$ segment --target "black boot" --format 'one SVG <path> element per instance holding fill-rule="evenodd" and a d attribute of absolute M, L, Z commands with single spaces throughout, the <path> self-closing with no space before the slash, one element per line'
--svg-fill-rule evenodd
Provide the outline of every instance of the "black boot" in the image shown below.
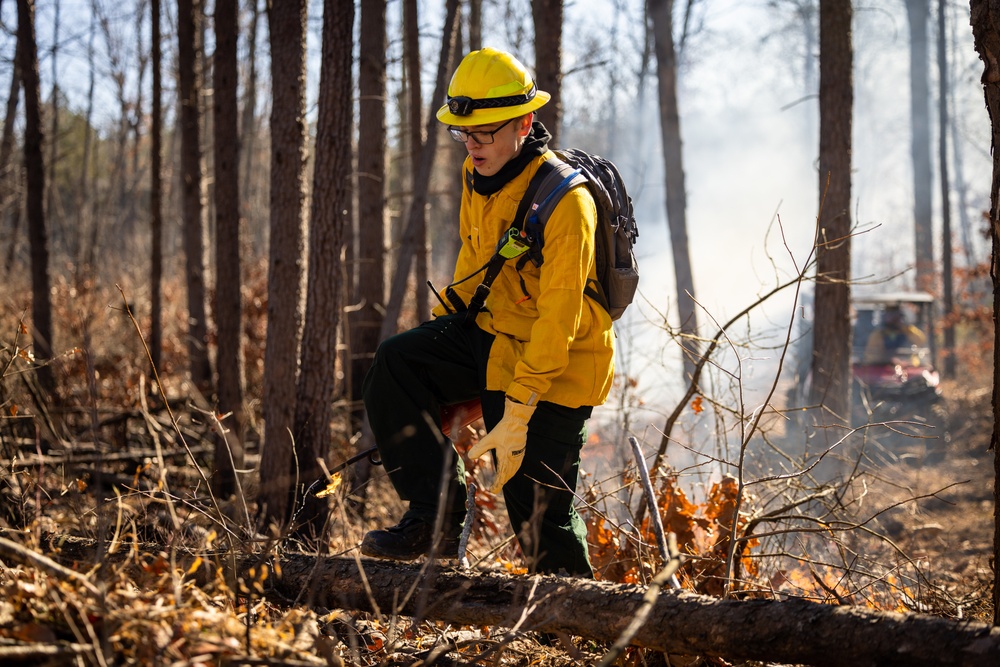
<path fill-rule="evenodd" d="M 421 519 L 413 517 L 405 517 L 396 525 L 385 529 L 369 531 L 365 536 L 361 545 L 361 553 L 366 556 L 398 560 L 412 560 L 429 553 L 434 537 L 433 525 Z M 460 539 L 461 527 L 457 528 L 445 528 L 436 552 L 438 558 L 457 558 L 457 551 Z"/>

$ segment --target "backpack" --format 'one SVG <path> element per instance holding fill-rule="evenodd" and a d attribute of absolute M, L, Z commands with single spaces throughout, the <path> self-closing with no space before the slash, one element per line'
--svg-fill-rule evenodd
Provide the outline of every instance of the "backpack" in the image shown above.
<path fill-rule="evenodd" d="M 619 319 L 634 299 L 639 277 L 634 247 L 638 234 L 632 202 L 619 171 L 611 161 L 578 149 L 554 150 L 556 157 L 543 163 L 530 182 L 515 217 L 515 227 L 520 223 L 532 246 L 526 255 L 539 266 L 543 260 L 544 224 L 565 192 L 576 185 L 586 184 L 596 204 L 597 218 L 595 245 L 597 283 L 589 282 L 584 291 L 606 309 L 613 320 Z"/>
<path fill-rule="evenodd" d="M 498 242 L 496 253 L 486 264 L 474 273 L 448 286 L 444 291 L 454 310 L 445 305 L 449 312 L 466 312 L 466 321 L 473 321 L 483 309 L 492 284 L 507 260 L 518 258 L 518 271 L 530 260 L 538 267 L 544 262 L 544 226 L 555 207 L 570 188 L 583 184 L 590 190 L 596 206 L 595 257 L 597 280 L 588 282 L 583 291 L 600 304 L 610 315 L 612 320 L 618 320 L 633 301 L 639 278 L 634 246 L 638 233 L 631 200 L 619 171 L 611 161 L 578 149 L 554 150 L 556 156 L 543 163 L 532 178 L 520 203 L 511 227 Z M 482 272 L 486 273 L 467 307 L 452 287 Z M 466 176 L 467 187 L 472 188 L 471 172 Z"/>

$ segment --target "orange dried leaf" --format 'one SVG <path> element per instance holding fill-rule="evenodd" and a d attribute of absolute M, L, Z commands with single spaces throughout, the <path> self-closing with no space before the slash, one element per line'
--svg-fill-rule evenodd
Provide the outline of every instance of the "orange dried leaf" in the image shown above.
<path fill-rule="evenodd" d="M 691 403 L 691 408 L 695 414 L 699 414 L 704 411 L 703 400 L 701 396 L 695 396 Z"/>

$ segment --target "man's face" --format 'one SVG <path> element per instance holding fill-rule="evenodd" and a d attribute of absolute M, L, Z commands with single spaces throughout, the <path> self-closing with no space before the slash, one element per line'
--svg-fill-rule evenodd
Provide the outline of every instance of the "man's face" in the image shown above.
<path fill-rule="evenodd" d="M 460 130 L 472 133 L 464 143 L 477 172 L 484 176 L 493 176 L 511 159 L 519 153 L 523 145 L 524 139 L 530 129 L 530 123 L 526 123 L 523 118 L 517 118 L 512 120 L 482 125 L 468 126 L 454 126 Z M 481 143 L 475 136 L 482 138 L 492 133 L 493 143 Z"/>

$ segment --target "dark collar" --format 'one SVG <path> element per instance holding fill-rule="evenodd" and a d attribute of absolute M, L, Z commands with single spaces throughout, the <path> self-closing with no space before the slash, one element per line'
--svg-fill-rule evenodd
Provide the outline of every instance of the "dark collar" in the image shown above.
<path fill-rule="evenodd" d="M 547 149 L 551 135 L 540 121 L 534 121 L 530 132 L 519 154 L 510 160 L 495 174 L 491 176 L 485 176 L 473 170 L 472 181 L 474 191 L 478 194 L 488 196 L 500 191 L 502 187 L 522 172 L 527 165 L 536 157 L 543 154 Z"/>

